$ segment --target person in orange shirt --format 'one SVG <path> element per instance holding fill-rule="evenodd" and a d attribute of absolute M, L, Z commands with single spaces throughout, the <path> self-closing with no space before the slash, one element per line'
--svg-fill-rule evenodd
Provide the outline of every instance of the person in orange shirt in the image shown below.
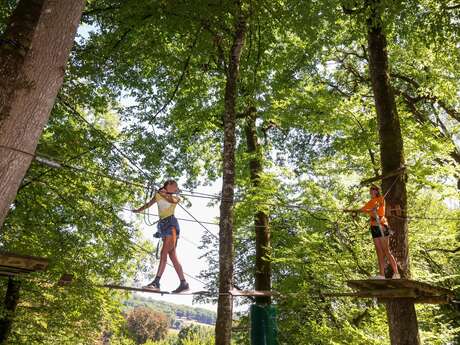
<path fill-rule="evenodd" d="M 391 253 L 389 247 L 389 232 L 388 223 L 385 214 L 385 201 L 383 196 L 381 195 L 379 187 L 372 185 L 370 189 L 371 198 L 362 208 L 355 210 L 344 210 L 350 212 L 359 212 L 368 213 L 370 216 L 370 228 L 374 243 L 378 259 L 379 267 L 379 275 L 372 278 L 377 279 L 385 279 L 384 271 L 385 263 L 385 257 L 386 257 L 393 270 L 393 274 L 392 279 L 400 279 L 400 273 L 399 275 L 397 264 L 395 259 Z"/>

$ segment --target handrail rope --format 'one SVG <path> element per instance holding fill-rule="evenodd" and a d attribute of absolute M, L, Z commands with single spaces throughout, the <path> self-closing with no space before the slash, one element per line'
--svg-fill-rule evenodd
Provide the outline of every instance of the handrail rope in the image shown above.
<path fill-rule="evenodd" d="M 195 222 L 196 222 L 203 228 L 212 236 L 216 239 L 219 239 L 219 237 L 212 232 L 201 222 L 196 218 L 194 217 L 192 213 L 188 211 L 185 207 L 180 204 L 178 204 L 188 215 L 192 217 Z"/>

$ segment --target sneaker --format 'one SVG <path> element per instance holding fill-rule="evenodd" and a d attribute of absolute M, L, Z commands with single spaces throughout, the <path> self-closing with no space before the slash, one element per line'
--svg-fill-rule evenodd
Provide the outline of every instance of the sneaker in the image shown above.
<path fill-rule="evenodd" d="M 185 281 L 181 281 L 179 287 L 176 289 L 172 291 L 172 293 L 177 294 L 184 292 L 189 290 L 189 284 Z"/>
<path fill-rule="evenodd" d="M 369 278 L 372 280 L 382 280 L 387 279 L 383 276 L 381 275 L 377 275 Z"/>
<path fill-rule="evenodd" d="M 399 273 L 394 273 L 392 277 L 392 279 L 401 279 L 401 277 Z"/>
<path fill-rule="evenodd" d="M 160 283 L 157 281 L 155 280 L 153 281 L 147 285 L 142 287 L 143 289 L 155 291 L 160 291 Z"/>

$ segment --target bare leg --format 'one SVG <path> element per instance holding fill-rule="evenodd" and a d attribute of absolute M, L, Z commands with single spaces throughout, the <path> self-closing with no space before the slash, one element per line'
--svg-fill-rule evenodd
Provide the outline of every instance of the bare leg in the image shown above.
<path fill-rule="evenodd" d="M 380 275 L 385 276 L 384 269 L 385 265 L 384 258 L 384 254 L 380 238 L 375 238 L 373 239 L 377 255 L 378 260 L 379 268 Z"/>
<path fill-rule="evenodd" d="M 175 250 L 172 250 L 169 254 L 169 256 L 178 275 L 180 280 L 185 280 L 185 279 L 182 267 L 177 258 Z"/>
<path fill-rule="evenodd" d="M 171 248 L 174 249 L 173 239 L 172 236 L 167 236 L 167 237 L 163 239 L 163 244 L 160 257 L 160 261 L 157 272 L 157 277 L 161 277 L 164 272 L 166 266 L 168 254 L 170 252 Z"/>
<path fill-rule="evenodd" d="M 389 247 L 389 238 L 388 236 L 384 238 L 379 238 L 382 248 L 384 255 L 385 256 L 386 256 L 392 268 L 393 272 L 394 273 L 398 273 L 398 269 L 396 261 L 394 257 L 391 253 Z"/>
<path fill-rule="evenodd" d="M 176 235 L 176 229 L 173 229 L 173 237 L 172 235 L 173 244 L 172 248 L 169 252 L 169 256 L 172 262 L 176 272 L 180 280 L 185 280 L 185 279 L 182 267 L 177 257 L 176 250 L 176 240 L 177 242 Z"/>

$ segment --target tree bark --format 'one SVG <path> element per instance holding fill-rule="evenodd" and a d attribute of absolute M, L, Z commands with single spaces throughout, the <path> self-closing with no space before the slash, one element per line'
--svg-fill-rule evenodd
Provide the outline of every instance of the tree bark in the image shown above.
<path fill-rule="evenodd" d="M 270 233 L 268 217 L 266 213 L 262 211 L 257 211 L 254 216 L 256 243 L 255 274 L 255 290 L 271 290 L 271 265 L 270 258 L 271 252 Z M 251 108 L 248 116 L 245 130 L 246 134 L 247 147 L 247 151 L 251 156 L 249 163 L 251 185 L 256 191 L 260 186 L 260 176 L 263 171 L 262 158 L 260 155 L 260 147 L 258 143 L 256 129 L 256 110 Z M 256 297 L 256 303 L 261 304 L 271 304 L 271 297 Z"/>
<path fill-rule="evenodd" d="M 20 286 L 20 282 L 10 277 L 8 281 L 7 289 L 4 302 L 4 315 L 2 319 L 0 319 L 0 344 L 7 344 L 7 339 L 10 334 L 15 312 L 19 299 Z"/>
<path fill-rule="evenodd" d="M 9 20 L 7 27 L 0 43 L 0 191 L 0 227 L 1 227 L 33 157 L 27 153 L 34 153 L 40 136 L 47 121 L 58 91 L 63 81 L 65 67 L 84 5 L 84 0 L 61 1 L 57 0 L 21 0 Z"/>
<path fill-rule="evenodd" d="M 403 142 L 394 94 L 390 83 L 386 36 L 383 30 L 380 15 L 377 11 L 380 0 L 372 0 L 371 5 L 371 15 L 368 20 L 368 36 L 369 68 L 378 120 L 382 171 L 383 176 L 404 166 Z M 389 301 L 386 305 L 391 344 L 397 345 L 416 345 L 420 344 L 417 319 L 413 301 L 409 300 Z M 400 268 L 402 277 L 408 279 L 410 275 L 408 243 L 408 227 L 406 218 L 389 217 L 389 224 L 395 233 L 390 239 L 390 248 Z M 387 193 L 386 200 L 387 206 L 400 206 L 403 211 L 407 210 L 407 199 L 405 174 L 382 180 L 382 187 L 383 193 Z"/>
<path fill-rule="evenodd" d="M 219 293 L 217 315 L 215 330 L 216 335 L 215 340 L 215 345 L 230 345 L 231 341 L 231 334 L 233 305 L 232 296 L 228 293 L 232 289 L 233 275 L 233 215 L 235 172 L 235 152 L 236 140 L 235 136 L 237 87 L 239 71 L 240 59 L 247 27 L 246 19 L 241 10 L 241 6 L 238 1 L 237 4 L 239 9 L 235 21 L 234 39 L 230 52 L 225 91 L 224 130 L 223 169 L 222 201 L 220 206 L 219 243 Z"/>

